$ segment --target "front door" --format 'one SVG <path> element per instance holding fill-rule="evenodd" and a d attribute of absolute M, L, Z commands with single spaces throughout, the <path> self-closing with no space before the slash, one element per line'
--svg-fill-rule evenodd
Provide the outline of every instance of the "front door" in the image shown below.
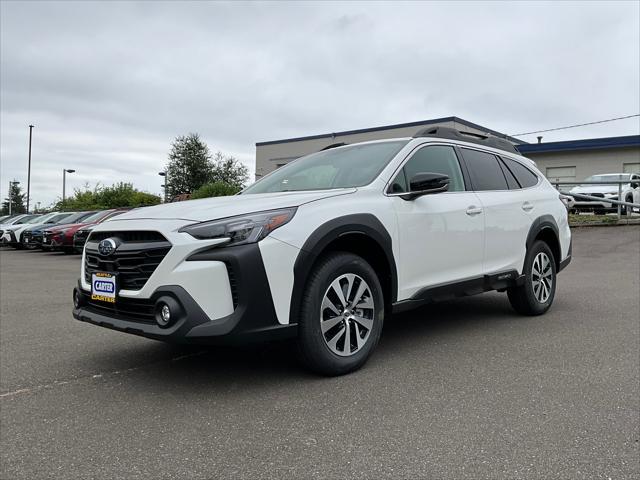
<path fill-rule="evenodd" d="M 429 145 L 417 149 L 393 180 L 388 193 L 398 219 L 399 255 L 400 259 L 398 300 L 407 299 L 423 288 L 446 284 L 481 276 L 484 244 L 484 219 L 479 199 L 474 192 L 468 190 L 455 150 L 451 145 Z M 410 179 L 417 173 L 439 173 L 448 175 L 450 179 L 449 191 L 422 196 L 412 200 L 404 200 L 398 195 L 409 190 Z"/>

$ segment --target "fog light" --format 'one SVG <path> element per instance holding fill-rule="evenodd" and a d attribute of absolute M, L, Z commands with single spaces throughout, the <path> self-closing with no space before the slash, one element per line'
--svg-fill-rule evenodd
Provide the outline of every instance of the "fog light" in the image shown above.
<path fill-rule="evenodd" d="M 164 327 L 168 326 L 171 321 L 171 310 L 169 306 L 165 303 L 161 303 L 158 312 L 156 316 L 156 320 L 159 326 Z"/>
<path fill-rule="evenodd" d="M 169 328 L 180 322 L 184 317 L 184 311 L 180 304 L 173 298 L 167 295 L 164 295 L 159 298 L 156 301 L 154 309 L 155 320 L 157 325 L 162 328 Z"/>
<path fill-rule="evenodd" d="M 163 322 L 168 323 L 170 323 L 169 322 L 171 318 L 171 313 L 169 307 L 166 305 L 164 305 L 161 310 L 161 317 Z"/>

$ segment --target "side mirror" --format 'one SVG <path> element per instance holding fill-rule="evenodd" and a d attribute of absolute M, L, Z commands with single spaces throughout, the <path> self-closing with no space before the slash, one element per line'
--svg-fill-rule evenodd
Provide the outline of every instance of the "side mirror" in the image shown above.
<path fill-rule="evenodd" d="M 637 189 L 640 185 L 639 183 L 631 183 L 631 185 L 630 185 L 632 189 Z"/>
<path fill-rule="evenodd" d="M 450 179 L 446 174 L 430 173 L 416 173 L 410 180 L 410 192 L 400 197 L 406 200 L 412 200 L 423 195 L 432 194 L 447 191 L 449 187 Z"/>

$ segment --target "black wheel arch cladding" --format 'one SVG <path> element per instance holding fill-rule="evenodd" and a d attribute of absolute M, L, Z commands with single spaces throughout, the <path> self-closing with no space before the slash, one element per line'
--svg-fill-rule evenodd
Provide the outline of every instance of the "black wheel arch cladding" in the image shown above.
<path fill-rule="evenodd" d="M 529 230 L 526 241 L 526 246 L 527 250 L 530 249 L 533 244 L 541 233 L 551 232 L 553 234 L 555 245 L 548 245 L 554 255 L 559 258 L 555 258 L 556 267 L 558 270 L 561 260 L 561 254 L 562 256 L 560 241 L 559 229 L 554 217 L 551 215 L 542 215 L 534 220 Z"/>
<path fill-rule="evenodd" d="M 392 240 L 390 234 L 377 217 L 371 214 L 362 213 L 347 215 L 333 219 L 319 226 L 306 240 L 294 264 L 294 283 L 290 307 L 290 321 L 295 322 L 300 309 L 300 304 L 307 280 L 315 263 L 331 244 L 343 237 L 353 234 L 363 235 L 374 241 L 383 252 L 389 271 L 389 288 L 391 298 L 387 300 L 391 303 L 396 302 L 397 294 L 397 270 L 392 248 Z M 385 280 L 380 278 L 381 284 Z"/>

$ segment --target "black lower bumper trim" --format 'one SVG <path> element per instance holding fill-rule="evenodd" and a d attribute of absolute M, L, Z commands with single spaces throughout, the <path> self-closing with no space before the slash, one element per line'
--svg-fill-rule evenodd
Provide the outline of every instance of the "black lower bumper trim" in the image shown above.
<path fill-rule="evenodd" d="M 116 298 L 116 305 L 91 305 L 88 293 L 77 286 L 81 298 L 79 308 L 74 309 L 73 316 L 78 320 L 150 338 L 178 343 L 217 344 L 215 343 L 291 337 L 297 333 L 297 324 L 280 324 L 277 319 L 268 281 L 257 243 L 235 247 L 219 248 L 197 253 L 186 260 L 191 261 L 222 261 L 234 272 L 235 288 L 237 292 L 237 303 L 232 314 L 212 321 L 183 287 L 176 285 L 160 286 L 149 299 L 141 300 L 124 299 L 120 304 Z M 180 314 L 165 329 L 155 322 L 157 303 L 168 296 L 179 305 Z"/>

